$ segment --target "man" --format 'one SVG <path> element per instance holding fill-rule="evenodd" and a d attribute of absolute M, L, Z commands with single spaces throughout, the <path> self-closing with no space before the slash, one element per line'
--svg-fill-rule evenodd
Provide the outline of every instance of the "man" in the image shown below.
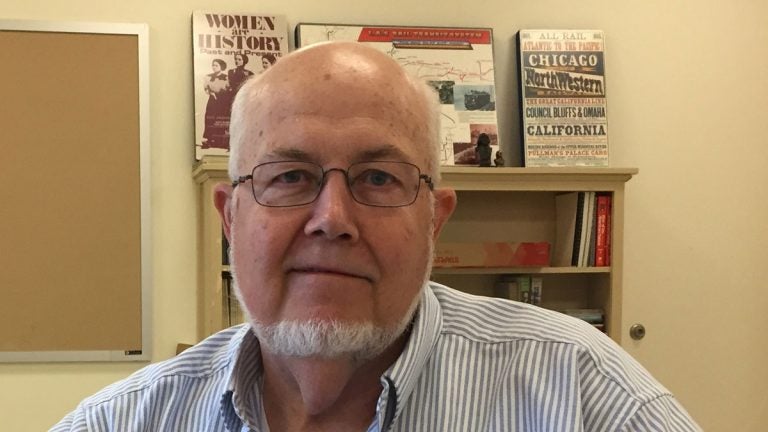
<path fill-rule="evenodd" d="M 251 324 L 223 331 L 169 361 L 151 366 L 86 400 L 54 430 L 274 431 L 677 431 L 699 430 L 673 397 L 610 340 L 586 324 L 557 313 L 503 300 L 471 296 L 428 282 L 434 241 L 457 203 L 454 191 L 438 188 L 436 96 L 384 54 L 354 43 L 329 43 L 297 51 L 242 87 L 232 109 L 230 174 L 234 184 L 217 186 L 213 197 L 228 236 L 239 297 Z"/>

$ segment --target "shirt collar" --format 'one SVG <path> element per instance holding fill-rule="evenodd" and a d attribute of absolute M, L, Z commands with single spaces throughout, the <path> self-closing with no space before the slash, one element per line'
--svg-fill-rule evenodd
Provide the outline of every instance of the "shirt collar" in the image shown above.
<path fill-rule="evenodd" d="M 262 410 L 261 392 L 252 390 L 261 387 L 262 367 L 259 343 L 252 331 L 250 325 L 244 324 L 232 339 L 228 353 L 232 361 L 227 379 L 226 389 L 221 399 L 221 413 L 228 431 L 240 431 L 244 422 L 250 429 L 261 430 L 256 426 L 261 426 L 262 414 L 254 410 Z"/>
<path fill-rule="evenodd" d="M 383 388 L 377 408 L 377 419 L 382 431 L 386 431 L 400 414 L 405 404 L 415 387 L 421 372 L 429 359 L 438 339 L 442 325 L 442 314 L 439 303 L 429 284 L 422 290 L 420 307 L 404 350 L 392 366 L 382 375 L 381 382 Z"/>

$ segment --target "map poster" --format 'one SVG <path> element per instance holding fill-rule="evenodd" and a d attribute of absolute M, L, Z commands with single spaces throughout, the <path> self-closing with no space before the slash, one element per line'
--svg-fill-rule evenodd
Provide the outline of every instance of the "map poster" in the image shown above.
<path fill-rule="evenodd" d="M 192 30 L 195 116 L 195 154 L 198 161 L 205 155 L 227 155 L 229 151 L 229 126 L 232 101 L 240 87 L 245 81 L 269 68 L 281 57 L 287 54 L 289 46 L 286 18 L 281 15 L 253 15 L 215 12 L 195 11 L 192 16 Z"/>
<path fill-rule="evenodd" d="M 435 88 L 441 106 L 440 155 L 442 165 L 478 165 L 474 149 L 481 133 L 489 137 L 493 157 L 499 149 L 497 123 L 492 37 L 492 30 L 488 28 L 464 28 L 356 25 L 308 23 L 299 23 L 296 28 L 296 46 L 301 47 L 320 42 L 340 40 L 355 41 L 367 44 L 387 54 L 400 63 L 407 71 Z"/>
<path fill-rule="evenodd" d="M 604 32 L 597 30 L 520 30 L 518 34 L 519 73 L 521 89 L 521 106 L 523 153 L 525 166 L 580 166 L 603 167 L 608 166 L 608 141 L 606 109 L 604 47 Z"/>

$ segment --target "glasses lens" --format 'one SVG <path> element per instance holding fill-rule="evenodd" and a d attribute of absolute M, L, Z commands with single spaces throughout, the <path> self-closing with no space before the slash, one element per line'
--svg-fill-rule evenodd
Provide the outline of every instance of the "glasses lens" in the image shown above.
<path fill-rule="evenodd" d="M 402 162 L 366 162 L 350 165 L 348 172 L 349 186 L 354 199 L 363 204 L 375 206 L 393 207 L 409 205 L 414 202 L 418 193 L 420 178 L 420 170 L 414 165 Z"/>
<path fill-rule="evenodd" d="M 312 163 L 305 162 L 283 161 L 257 165 L 252 172 L 253 178 L 252 182 L 254 197 L 259 204 L 266 206 L 295 206 L 310 203 L 316 198 L 322 183 L 322 168 Z"/>

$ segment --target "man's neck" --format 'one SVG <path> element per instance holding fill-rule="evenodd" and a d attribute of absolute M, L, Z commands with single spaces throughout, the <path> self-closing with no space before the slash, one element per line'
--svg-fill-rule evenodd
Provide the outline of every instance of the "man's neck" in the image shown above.
<path fill-rule="evenodd" d="M 278 431 L 328 430 L 337 431 L 360 431 L 368 428 L 376 412 L 376 406 L 381 390 L 380 377 L 398 357 L 404 347 L 407 336 L 403 337 L 377 357 L 365 362 L 355 362 L 349 357 L 329 359 L 305 358 L 287 358 L 275 356 L 262 349 L 264 372 L 263 386 L 264 410 L 271 430 Z"/>

